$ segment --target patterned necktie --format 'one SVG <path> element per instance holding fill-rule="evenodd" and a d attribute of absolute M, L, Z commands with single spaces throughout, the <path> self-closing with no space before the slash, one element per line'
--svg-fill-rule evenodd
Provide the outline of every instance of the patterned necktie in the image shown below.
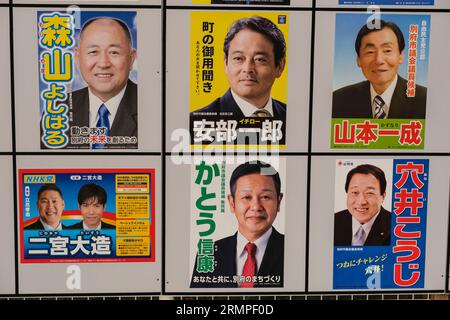
<path fill-rule="evenodd" d="M 110 113 L 106 106 L 103 103 L 98 110 L 98 114 L 99 118 L 96 125 L 96 128 L 106 128 L 104 131 L 104 136 L 109 136 L 110 126 L 108 115 L 109 117 Z M 93 149 L 99 149 L 104 148 L 105 144 L 103 143 L 94 143 L 92 146 Z"/>
<path fill-rule="evenodd" d="M 363 246 L 365 241 L 365 232 L 362 226 L 361 225 L 355 234 L 354 238 L 352 242 L 352 245 L 355 246 Z"/>
<path fill-rule="evenodd" d="M 268 111 L 265 109 L 261 109 L 256 111 L 252 114 L 252 117 L 272 117 L 272 116 L 269 111 Z"/>
<path fill-rule="evenodd" d="M 251 281 L 247 282 L 247 277 L 252 277 L 256 275 L 256 262 L 255 253 L 257 248 L 255 244 L 250 242 L 246 244 L 245 248 L 247 252 L 247 258 L 244 265 L 242 272 L 242 276 L 246 278 L 245 279 L 240 285 L 241 288 L 250 288 L 254 287 L 254 285 L 253 281 Z"/>
<path fill-rule="evenodd" d="M 385 103 L 382 98 L 378 95 L 374 98 L 375 106 L 375 111 L 374 118 L 379 119 L 384 119 L 386 118 L 386 114 L 383 107 L 385 106 Z"/>

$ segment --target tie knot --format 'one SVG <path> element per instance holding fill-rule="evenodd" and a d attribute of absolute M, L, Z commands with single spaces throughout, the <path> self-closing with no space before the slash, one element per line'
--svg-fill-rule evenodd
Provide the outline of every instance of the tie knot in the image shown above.
<path fill-rule="evenodd" d="M 256 111 L 251 115 L 258 117 L 272 117 L 272 114 L 271 116 L 270 112 L 265 109 L 261 109 Z"/>
<path fill-rule="evenodd" d="M 107 107 L 103 104 L 99 107 L 98 113 L 100 117 L 108 116 L 110 113 Z"/>
<path fill-rule="evenodd" d="M 250 243 L 250 242 L 246 244 L 245 248 L 248 254 L 248 255 L 253 256 L 254 256 L 254 255 L 256 251 L 257 246 L 253 243 Z"/>
<path fill-rule="evenodd" d="M 381 107 L 385 105 L 385 103 L 383 99 L 382 100 L 381 96 L 377 95 L 378 96 L 375 96 L 374 100 L 377 105 L 381 106 Z"/>

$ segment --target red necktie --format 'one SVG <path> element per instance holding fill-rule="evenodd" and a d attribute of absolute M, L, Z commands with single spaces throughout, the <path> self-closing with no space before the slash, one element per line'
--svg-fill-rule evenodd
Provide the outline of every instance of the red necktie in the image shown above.
<path fill-rule="evenodd" d="M 250 288 L 254 287 L 254 285 L 253 281 L 247 282 L 247 277 L 252 277 L 256 275 L 256 260 L 255 256 L 256 248 L 257 248 L 255 244 L 249 242 L 245 247 L 245 248 L 247 252 L 247 258 L 244 265 L 242 273 L 242 275 L 246 280 L 240 284 L 241 289 L 242 288 Z"/>

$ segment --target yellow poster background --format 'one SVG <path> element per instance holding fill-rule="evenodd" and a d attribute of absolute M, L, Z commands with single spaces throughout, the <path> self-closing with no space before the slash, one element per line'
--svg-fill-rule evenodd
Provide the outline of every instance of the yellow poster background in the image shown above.
<path fill-rule="evenodd" d="M 200 109 L 206 106 L 216 99 L 222 96 L 229 88 L 229 84 L 225 73 L 225 69 L 223 48 L 224 40 L 229 28 L 234 21 L 238 19 L 257 15 L 271 20 L 282 32 L 285 38 L 286 44 L 286 64 L 283 73 L 275 82 L 272 88 L 271 97 L 277 100 L 287 103 L 287 93 L 288 47 L 288 35 L 289 21 L 287 12 L 219 12 L 195 11 L 191 13 L 191 28 L 190 37 L 191 41 L 190 54 L 191 59 L 190 74 L 190 112 Z M 210 92 L 204 92 L 201 79 L 202 68 L 202 60 L 201 55 L 203 43 L 202 38 L 206 35 L 211 35 L 214 39 L 213 43 L 206 45 L 214 47 L 214 64 L 212 69 L 214 76 L 212 83 L 212 88 Z M 203 31 L 203 24 L 206 22 L 214 23 L 212 32 Z M 198 86 L 197 80 L 198 70 L 200 73 L 200 85 Z M 284 23 L 278 23 L 279 17 L 284 17 Z M 199 51 L 200 49 L 200 70 L 198 66 Z"/>

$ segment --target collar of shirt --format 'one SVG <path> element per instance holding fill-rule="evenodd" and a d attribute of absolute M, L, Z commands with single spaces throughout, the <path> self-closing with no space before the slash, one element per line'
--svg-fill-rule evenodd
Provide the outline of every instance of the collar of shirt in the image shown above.
<path fill-rule="evenodd" d="M 97 96 L 95 96 L 92 92 L 89 87 L 89 108 L 90 112 L 89 117 L 89 124 L 91 128 L 95 128 L 99 118 L 98 113 L 99 107 L 104 103 L 110 113 L 108 117 L 110 125 L 110 130 L 111 128 L 120 103 L 124 95 L 127 85 L 118 93 L 118 94 L 106 102 L 102 102 Z"/>
<path fill-rule="evenodd" d="M 257 107 L 244 100 L 231 90 L 232 95 L 236 103 L 239 107 L 243 113 L 245 117 L 251 117 L 255 111 L 261 110 L 261 108 L 257 108 Z M 269 98 L 268 102 L 266 104 L 263 109 L 267 110 L 272 116 L 274 115 L 273 111 L 273 107 L 272 98 Z"/>
<path fill-rule="evenodd" d="M 41 222 L 44 227 L 44 230 L 62 230 L 62 225 L 60 221 L 58 225 L 56 228 L 54 228 L 47 224 L 41 219 L 40 220 Z"/>
<path fill-rule="evenodd" d="M 249 242 L 238 230 L 237 237 L 236 259 L 237 263 L 237 272 L 239 276 L 243 274 L 242 273 L 243 267 L 247 258 L 247 252 L 245 248 L 246 244 Z M 253 242 L 257 247 L 255 255 L 256 260 L 257 264 L 257 271 L 258 271 L 262 261 L 267 245 L 269 239 L 272 232 L 272 228 L 270 228 L 259 238 Z"/>
<path fill-rule="evenodd" d="M 398 75 L 396 75 L 395 78 L 386 90 L 380 95 L 384 102 L 385 102 L 385 106 L 383 108 L 387 116 L 388 116 L 391 102 L 395 89 L 398 79 Z M 373 116 L 375 115 L 375 111 L 376 105 L 374 101 L 375 97 L 378 95 L 372 85 L 371 83 L 370 85 L 370 89 L 372 105 L 372 112 Z"/>
<path fill-rule="evenodd" d="M 93 228 L 92 229 L 87 226 L 84 222 L 83 220 L 83 229 L 86 230 L 101 230 L 101 223 L 102 225 L 101 220 L 97 227 Z"/>
<path fill-rule="evenodd" d="M 376 219 L 380 212 L 380 210 L 379 210 L 376 215 L 373 216 L 367 223 L 361 224 L 353 217 L 352 218 L 352 239 L 353 239 L 360 226 L 362 226 L 365 232 L 364 242 L 366 240 L 374 223 L 375 219 Z"/>

